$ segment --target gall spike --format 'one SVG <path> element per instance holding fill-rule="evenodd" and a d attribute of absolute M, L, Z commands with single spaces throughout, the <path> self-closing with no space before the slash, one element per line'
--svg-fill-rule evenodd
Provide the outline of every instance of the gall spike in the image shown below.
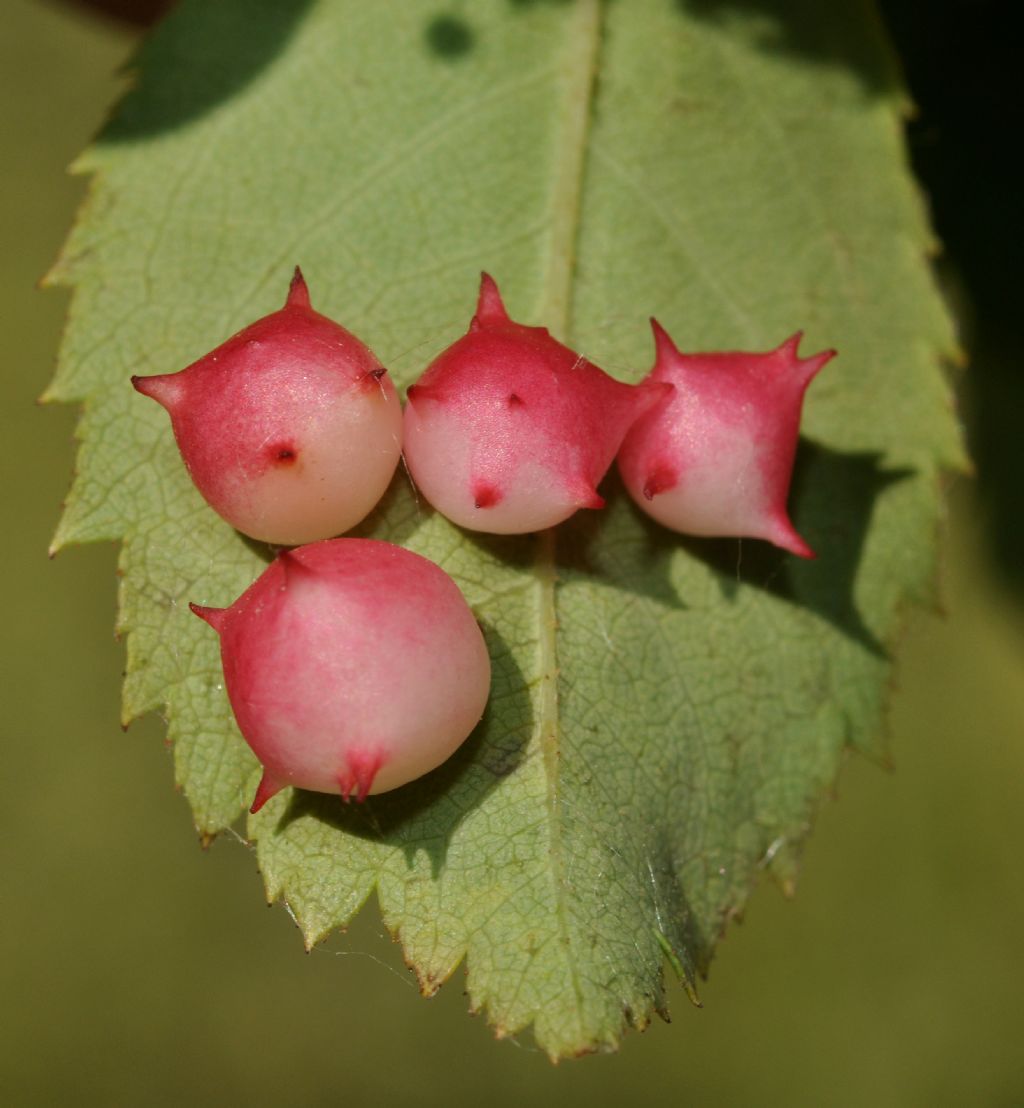
<path fill-rule="evenodd" d="M 805 359 L 798 356 L 799 332 L 770 353 L 682 354 L 659 324 L 652 319 L 657 359 L 648 380 L 670 382 L 676 391 L 662 407 L 638 420 L 624 440 L 617 462 L 627 490 L 640 508 L 666 527 L 688 535 L 761 538 L 804 558 L 815 555 L 793 526 L 786 509 L 804 394 L 813 377 L 836 353 L 829 350 Z"/>
<path fill-rule="evenodd" d="M 311 307 L 308 289 L 297 267 L 284 307 L 243 329 L 216 349 L 178 373 L 131 378 L 135 389 L 166 407 L 182 457 L 198 489 L 213 509 L 240 531 L 256 539 L 280 545 L 292 545 L 330 537 L 352 528 L 374 508 L 388 486 L 401 454 L 401 410 L 396 390 L 375 355 L 355 336 Z"/>
<path fill-rule="evenodd" d="M 671 392 L 671 386 L 654 380 L 639 386 L 623 384 L 551 337 L 545 328 L 520 325 L 509 318 L 494 280 L 483 273 L 477 309 L 467 333 L 439 355 L 409 392 L 404 425 L 404 453 L 413 480 L 426 499 L 447 518 L 468 529 L 503 534 L 540 530 L 562 522 L 580 508 L 599 508 L 604 502 L 595 489 L 610 466 L 629 427 Z"/>
<path fill-rule="evenodd" d="M 455 582 L 432 561 L 386 542 L 352 538 L 321 541 L 282 553 L 228 609 L 190 606 L 218 632 L 227 692 L 239 729 L 265 770 L 250 811 L 256 812 L 280 790 L 290 786 L 339 795 L 347 802 L 394 789 L 441 765 L 469 735 L 482 716 L 490 687 L 490 661 L 481 631 Z"/>

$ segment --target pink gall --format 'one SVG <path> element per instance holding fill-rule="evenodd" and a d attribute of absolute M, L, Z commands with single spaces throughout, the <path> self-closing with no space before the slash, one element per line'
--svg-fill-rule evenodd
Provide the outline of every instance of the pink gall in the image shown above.
<path fill-rule="evenodd" d="M 190 607 L 218 632 L 226 688 L 240 731 L 264 768 L 251 811 L 256 812 L 281 789 L 290 786 L 339 795 L 346 801 L 392 790 L 438 767 L 467 738 L 483 714 L 490 687 L 490 661 L 481 631 L 455 582 L 433 562 L 400 547 L 376 540 L 345 538 L 319 542 L 282 553 L 229 608 Z"/>
<path fill-rule="evenodd" d="M 404 453 L 413 481 L 428 501 L 447 518 L 468 529 L 501 534 L 523 533 L 548 528 L 568 518 L 579 508 L 600 508 L 604 503 L 597 489 L 631 424 L 661 401 L 671 387 L 654 381 L 638 386 L 619 383 L 595 365 L 551 337 L 546 328 L 525 326 L 509 319 L 494 280 L 483 273 L 477 310 L 467 333 L 438 356 L 408 393 L 404 427 Z"/>
<path fill-rule="evenodd" d="M 648 380 L 670 382 L 676 391 L 661 408 L 639 419 L 626 437 L 618 458 L 619 469 L 631 497 L 648 515 L 674 531 L 692 535 L 760 538 L 804 558 L 815 555 L 793 526 L 786 507 L 796 449 L 804 394 L 813 377 L 835 354 L 831 349 L 808 358 L 798 357 L 799 332 L 770 353 L 682 354 L 657 322 L 652 319 L 657 359 Z"/>
<path fill-rule="evenodd" d="M 283 546 L 331 537 L 352 528 L 372 510 L 390 483 L 401 452 L 401 412 L 397 392 L 374 353 L 347 330 L 312 308 L 302 273 L 296 268 L 285 307 L 253 323 L 185 369 L 178 373 L 132 378 L 133 387 L 168 409 L 179 450 L 194 482 L 211 507 L 238 530 L 254 538 Z"/>

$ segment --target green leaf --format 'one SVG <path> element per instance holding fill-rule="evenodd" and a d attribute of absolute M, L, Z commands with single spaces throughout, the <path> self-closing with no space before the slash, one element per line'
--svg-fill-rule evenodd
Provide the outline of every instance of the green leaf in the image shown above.
<path fill-rule="evenodd" d="M 84 402 L 79 468 L 54 546 L 105 538 L 123 542 L 120 623 L 129 650 L 123 716 L 166 710 L 179 781 L 206 836 L 233 823 L 251 799 L 259 769 L 235 728 L 224 694 L 214 634 L 188 613 L 187 602 L 226 605 L 261 571 L 270 554 L 217 520 L 189 483 L 163 412 L 130 389 L 129 374 L 175 371 L 282 301 L 292 265 L 302 263 L 317 306 L 366 339 L 405 386 L 467 325 L 481 268 L 497 276 L 515 319 L 547 326 L 623 379 L 639 380 L 653 359 L 645 317 L 655 314 L 685 349 L 769 349 L 800 326 L 807 350 L 840 349 L 809 392 L 794 498 L 795 522 L 820 555 L 807 564 L 757 542 L 683 540 L 642 519 L 610 476 L 606 511 L 581 514 L 556 532 L 504 539 L 462 533 L 417 500 L 403 474 L 360 532 L 404 543 L 455 575 L 485 627 L 494 662 L 494 691 L 485 721 L 456 758 L 423 780 L 354 809 L 316 794 L 283 793 L 248 824 L 270 895 L 286 899 L 309 944 L 348 921 L 373 891 L 428 993 L 466 959 L 470 999 L 503 1035 L 529 1026 L 552 1057 L 615 1045 L 624 1029 L 664 1011 L 666 962 L 692 992 L 720 934 L 765 868 L 792 883 L 802 839 L 848 745 L 878 755 L 891 644 L 908 602 L 929 599 L 940 470 L 964 464 L 941 364 L 955 349 L 925 261 L 930 236 L 906 168 L 897 119 L 903 102 L 875 21 L 859 4 L 720 5 L 709 0 L 497 0 L 439 8 L 433 1 L 185 1 L 150 40 L 139 60 L 137 85 L 79 168 L 94 174 L 90 199 L 52 276 L 76 289 L 53 398 Z"/>

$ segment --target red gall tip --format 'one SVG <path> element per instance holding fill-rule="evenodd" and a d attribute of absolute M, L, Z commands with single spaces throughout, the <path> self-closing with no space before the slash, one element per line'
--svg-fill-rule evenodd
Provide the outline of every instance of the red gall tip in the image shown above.
<path fill-rule="evenodd" d="M 308 289 L 300 267 L 296 265 L 290 284 L 285 306 L 289 308 L 312 308 Z"/>
<path fill-rule="evenodd" d="M 655 318 L 651 316 L 650 321 L 655 344 L 656 365 L 667 358 L 680 356 L 680 351 L 668 333 Z"/>
<path fill-rule="evenodd" d="M 789 354 L 793 360 L 798 360 L 798 346 L 803 337 L 804 332 L 799 330 L 788 338 L 777 348 L 779 352 L 784 352 Z"/>
<path fill-rule="evenodd" d="M 676 391 L 675 385 L 666 381 L 658 381 L 648 378 L 634 386 L 636 401 L 635 407 L 638 418 L 658 408 L 669 401 L 669 399 Z"/>
<path fill-rule="evenodd" d="M 290 588 L 302 580 L 317 576 L 316 572 L 308 567 L 299 556 L 296 549 L 285 549 L 277 557 L 277 562 L 281 567 L 284 579 L 284 588 Z"/>
<path fill-rule="evenodd" d="M 524 400 L 517 394 L 513 392 L 508 395 L 507 402 L 508 407 L 514 409 L 524 407 Z"/>
<path fill-rule="evenodd" d="M 504 306 L 497 284 L 491 276 L 485 272 L 481 274 L 481 282 L 476 312 L 471 322 L 470 329 L 475 330 L 484 327 L 494 327 L 509 323 L 510 319 Z"/>
<path fill-rule="evenodd" d="M 407 400 L 415 404 L 421 401 L 439 401 L 443 398 L 436 391 L 428 386 L 420 384 L 409 385 L 406 391 Z"/>
<path fill-rule="evenodd" d="M 266 449 L 266 455 L 272 464 L 278 467 L 285 467 L 293 465 L 298 460 L 298 449 L 292 442 L 279 442 L 270 444 Z"/>
<path fill-rule="evenodd" d="M 265 767 L 252 804 L 249 810 L 251 814 L 255 814 L 263 807 L 265 803 L 282 790 L 285 786 L 282 782 L 278 781 Z"/>
<path fill-rule="evenodd" d="M 385 395 L 381 383 L 388 371 L 385 367 L 380 366 L 362 374 L 358 379 L 357 384 L 365 391 L 372 394 Z"/>
<path fill-rule="evenodd" d="M 584 486 L 578 491 L 576 502 L 579 508 L 596 509 L 604 508 L 606 504 L 606 500 L 594 489 Z"/>
<path fill-rule="evenodd" d="M 818 557 L 816 553 L 794 530 L 791 540 L 785 544 L 779 544 L 785 549 L 797 556 L 807 560 L 814 560 Z"/>
<path fill-rule="evenodd" d="M 829 360 L 835 357 L 837 352 L 832 348 L 806 358 L 801 358 L 798 352 L 798 348 L 803 336 L 803 331 L 797 331 L 777 348 L 776 353 L 784 356 L 787 363 L 800 370 L 800 374 L 806 383 L 810 382 Z"/>
<path fill-rule="evenodd" d="M 645 480 L 642 491 L 644 498 L 649 501 L 657 495 L 673 488 L 677 482 L 676 475 L 666 468 L 662 467 L 652 471 Z"/>
<path fill-rule="evenodd" d="M 827 350 L 803 360 L 801 364 L 805 369 L 807 380 L 809 381 L 833 358 L 838 355 L 836 349 L 827 349 Z"/>
<path fill-rule="evenodd" d="M 493 485 L 483 482 L 478 482 L 473 485 L 472 491 L 475 508 L 484 509 L 494 507 L 503 499 L 501 491 Z"/>
<path fill-rule="evenodd" d="M 346 755 L 346 768 L 337 776 L 341 797 L 346 804 L 354 797 L 357 803 L 364 802 L 370 791 L 377 773 L 384 761 L 382 754 L 374 750 L 350 750 Z"/>
<path fill-rule="evenodd" d="M 783 541 L 777 540 L 773 543 L 780 548 L 794 555 L 806 560 L 816 560 L 817 556 L 816 552 L 811 548 L 801 539 L 799 535 L 794 535 L 793 540 Z"/>
<path fill-rule="evenodd" d="M 131 376 L 131 382 L 136 391 L 155 400 L 169 411 L 173 411 L 183 400 L 184 384 L 179 373 L 146 376 Z"/>
<path fill-rule="evenodd" d="M 223 629 L 224 623 L 228 609 L 209 607 L 200 605 L 190 602 L 189 607 L 194 614 L 210 625 L 219 635 Z"/>
<path fill-rule="evenodd" d="M 816 553 L 805 541 L 795 528 L 784 511 L 779 513 L 772 524 L 770 533 L 765 533 L 764 537 L 778 547 L 804 559 L 812 560 L 817 557 Z"/>

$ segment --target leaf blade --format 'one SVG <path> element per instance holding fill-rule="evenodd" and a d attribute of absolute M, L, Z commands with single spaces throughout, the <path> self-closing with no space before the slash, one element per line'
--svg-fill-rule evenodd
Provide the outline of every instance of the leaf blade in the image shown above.
<path fill-rule="evenodd" d="M 258 769 L 234 727 L 221 686 L 214 638 L 186 613 L 186 601 L 227 604 L 263 566 L 267 554 L 212 517 L 184 476 L 163 417 L 129 391 L 127 375 L 181 366 L 278 301 L 292 263 L 301 259 L 319 305 L 370 341 L 405 384 L 467 319 L 476 271 L 485 266 L 505 282 L 513 315 L 560 331 L 621 377 L 638 379 L 650 356 L 640 320 L 653 311 L 690 346 L 771 346 L 799 325 L 843 353 L 811 391 L 796 510 L 823 557 L 807 566 L 753 545 L 680 541 L 641 519 L 612 479 L 608 509 L 538 538 L 469 537 L 430 513 L 400 479 L 361 532 L 400 542 L 437 561 L 456 577 L 486 628 L 496 682 L 486 721 L 464 751 L 430 777 L 351 813 L 327 797 L 281 795 L 249 823 L 270 898 L 285 897 L 310 944 L 347 921 L 373 891 L 428 993 L 467 959 L 470 997 L 503 1035 L 531 1026 L 552 1057 L 615 1045 L 623 1030 L 666 1008 L 661 966 L 668 955 L 692 985 L 761 869 L 798 848 L 847 743 L 874 751 L 889 665 L 884 648 L 930 573 L 938 469 L 963 463 L 937 356 L 952 351 L 951 333 L 920 257 L 929 241 L 895 135 L 900 99 L 875 31 L 852 4 L 837 44 L 831 13 L 801 6 L 804 60 L 764 50 L 761 22 L 738 14 L 722 25 L 696 4 L 494 3 L 475 6 L 457 55 L 430 51 L 430 5 L 336 2 L 290 8 L 184 3 L 142 55 L 142 84 L 86 162 L 98 179 L 57 272 L 77 288 L 54 397 L 87 400 L 79 474 L 57 542 L 124 538 L 121 628 L 129 633 L 125 717 L 167 704 L 179 780 L 205 834 L 231 824 L 251 794 Z M 201 49 L 197 88 L 178 103 L 173 94 L 182 59 Z"/>

